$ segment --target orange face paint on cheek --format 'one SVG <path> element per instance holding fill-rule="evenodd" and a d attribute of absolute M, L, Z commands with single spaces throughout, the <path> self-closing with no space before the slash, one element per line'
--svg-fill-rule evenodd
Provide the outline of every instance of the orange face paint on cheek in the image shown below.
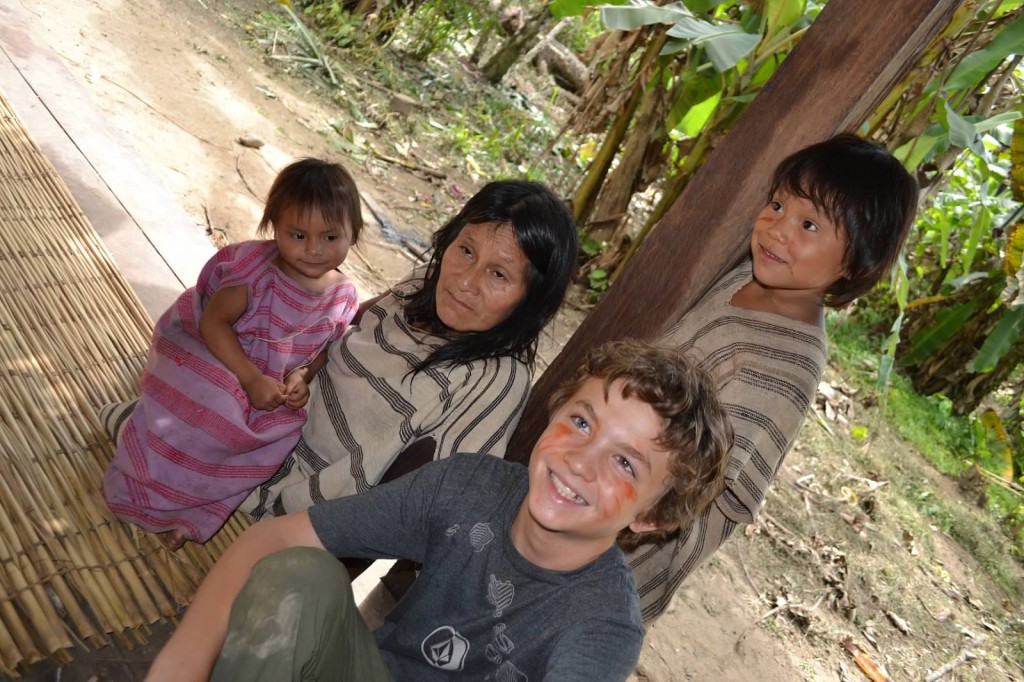
<path fill-rule="evenodd" d="M 567 425 L 558 423 L 550 426 L 537 442 L 535 447 L 535 451 L 542 452 L 552 449 L 561 440 L 568 437 L 572 434 L 572 431 Z"/>
<path fill-rule="evenodd" d="M 557 436 L 562 437 L 570 435 L 572 432 L 568 425 L 562 423 L 558 423 L 551 426 L 551 436 Z"/>
<path fill-rule="evenodd" d="M 609 502 L 607 506 L 607 512 L 603 517 L 608 518 L 619 514 L 625 501 L 631 503 L 635 501 L 637 497 L 635 489 L 630 483 L 623 481 L 614 483 L 614 488 L 611 492 Z"/>

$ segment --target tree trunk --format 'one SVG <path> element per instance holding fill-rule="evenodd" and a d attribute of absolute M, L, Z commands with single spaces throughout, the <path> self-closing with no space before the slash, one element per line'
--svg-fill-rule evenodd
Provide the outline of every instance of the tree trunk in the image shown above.
<path fill-rule="evenodd" d="M 609 241 L 623 223 L 632 196 L 639 190 L 648 152 L 653 142 L 664 142 L 666 135 L 664 127 L 665 107 L 665 91 L 660 88 L 647 88 L 641 109 L 621 148 L 618 165 L 611 171 L 602 186 L 591 213 L 590 225 L 586 229 L 587 234 L 597 241 Z M 653 76 L 659 78 L 660 69 Z"/>
<path fill-rule="evenodd" d="M 536 57 L 536 61 L 543 71 L 551 73 L 563 88 L 577 95 L 581 93 L 585 88 L 589 79 L 589 71 L 584 63 L 566 46 L 555 40 L 548 40 L 543 43 Z"/>
<path fill-rule="evenodd" d="M 788 153 L 842 130 L 856 130 L 913 65 L 931 39 L 947 25 L 960 0 L 831 0 L 726 137 L 716 145 L 713 157 L 707 160 L 616 282 L 537 381 L 505 456 L 508 460 L 528 461 L 533 445 L 547 423 L 546 402 L 553 390 L 574 374 L 588 349 L 616 337 L 653 338 L 677 321 L 729 266 L 749 250 L 747 233 L 765 195 L 774 166 Z"/>
<path fill-rule="evenodd" d="M 597 198 L 614 159 L 621 147 L 636 111 L 642 99 L 647 78 L 636 78 L 621 111 L 616 114 L 614 125 L 605 135 L 600 148 L 592 161 L 582 182 L 573 199 L 573 210 L 576 220 L 581 224 L 585 224 L 591 215 Z M 667 39 L 666 33 L 662 31 L 648 43 L 637 71 L 640 75 L 645 75 Z"/>
<path fill-rule="evenodd" d="M 474 65 L 478 64 L 494 32 L 495 23 L 488 23 L 480 33 L 479 33 L 476 44 L 469 58 L 469 62 Z"/>
<path fill-rule="evenodd" d="M 541 9 L 527 20 L 521 30 L 516 34 L 510 37 L 486 63 L 482 69 L 484 76 L 490 83 L 495 84 L 499 83 L 511 67 L 521 56 L 527 52 L 545 26 L 553 19 L 549 7 L 545 4 Z"/>

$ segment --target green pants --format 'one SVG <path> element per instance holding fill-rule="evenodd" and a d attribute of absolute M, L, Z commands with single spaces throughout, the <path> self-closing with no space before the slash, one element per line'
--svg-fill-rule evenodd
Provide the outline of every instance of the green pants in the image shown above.
<path fill-rule="evenodd" d="M 392 682 L 392 678 L 382 660 L 374 639 L 357 609 L 347 571 L 340 561 L 326 552 L 309 548 L 294 548 L 268 556 L 257 562 L 232 607 L 227 636 L 211 677 L 211 682 L 292 681 L 344 680 Z"/>

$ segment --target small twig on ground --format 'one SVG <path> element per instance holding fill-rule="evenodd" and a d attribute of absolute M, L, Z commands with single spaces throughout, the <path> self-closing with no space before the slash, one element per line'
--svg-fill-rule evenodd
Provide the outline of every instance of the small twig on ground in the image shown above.
<path fill-rule="evenodd" d="M 834 438 L 835 434 L 831 427 L 828 423 L 826 419 L 820 412 L 816 406 L 812 406 L 812 407 L 816 422 L 832 437 Z"/>
<path fill-rule="evenodd" d="M 580 312 L 588 312 L 592 310 L 594 306 L 583 305 L 571 300 L 567 298 L 563 303 L 564 306 Z"/>
<path fill-rule="evenodd" d="M 236 171 L 243 183 L 248 192 L 255 198 L 259 200 L 260 198 L 252 188 L 249 184 L 242 171 L 240 167 L 240 161 L 242 154 L 239 154 L 236 158 L 236 164 L 235 162 Z"/>
<path fill-rule="evenodd" d="M 350 249 L 349 253 L 353 254 L 362 262 L 366 269 L 382 281 L 386 281 L 386 278 L 381 270 L 375 266 L 356 248 Z"/>
<path fill-rule="evenodd" d="M 919 594 L 915 594 L 917 599 L 923 608 L 926 612 L 932 619 L 937 621 L 942 620 L 933 612 L 931 610 Z"/>
<path fill-rule="evenodd" d="M 738 559 L 745 576 L 748 582 L 754 591 L 754 592 L 759 598 L 763 598 L 763 594 L 755 584 L 744 560 L 738 543 L 735 546 Z"/>
<path fill-rule="evenodd" d="M 371 145 L 370 149 L 375 158 L 397 165 L 401 166 L 407 169 L 421 172 L 431 177 L 439 179 L 447 179 L 447 173 L 405 160 L 396 158 L 384 154 Z"/>
<path fill-rule="evenodd" d="M 794 618 L 805 619 L 809 620 L 810 614 L 817 610 L 824 599 L 824 594 L 816 600 L 814 604 L 806 608 L 801 604 L 786 601 L 771 609 L 747 627 L 738 638 L 734 647 L 737 651 L 741 642 L 752 629 L 765 621 L 783 611 L 789 611 Z"/>
<path fill-rule="evenodd" d="M 798 534 L 779 522 L 779 521 L 772 516 L 766 512 L 762 511 L 760 515 L 766 520 L 770 522 L 781 530 L 794 537 L 799 537 L 799 534 Z"/>
<path fill-rule="evenodd" d="M 194 137 L 200 141 L 213 147 L 226 150 L 230 148 L 215 143 L 185 128 L 134 92 L 126 87 L 104 75 L 100 75 L 102 79 L 119 88 L 134 98 L 152 111 L 172 124 L 184 132 Z"/>
<path fill-rule="evenodd" d="M 733 649 L 738 651 L 741 643 L 749 633 L 753 629 L 758 625 L 783 610 L 788 609 L 788 603 L 786 604 L 782 604 L 773 608 L 767 612 L 761 617 L 746 627 L 737 639 Z"/>

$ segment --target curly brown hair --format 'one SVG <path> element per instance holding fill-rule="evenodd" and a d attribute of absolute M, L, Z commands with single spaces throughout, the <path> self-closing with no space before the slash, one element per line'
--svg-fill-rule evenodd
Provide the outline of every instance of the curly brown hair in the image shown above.
<path fill-rule="evenodd" d="M 665 423 L 657 443 L 670 453 L 669 467 L 670 479 L 666 481 L 667 490 L 653 506 L 638 517 L 639 521 L 656 524 L 658 531 L 637 533 L 627 528 L 620 533 L 619 544 L 627 548 L 670 535 L 701 513 L 723 489 L 728 450 L 732 443 L 732 430 L 728 416 L 718 400 L 716 387 L 709 375 L 676 350 L 659 348 L 632 338 L 610 342 L 591 350 L 573 378 L 554 392 L 549 401 L 549 409 L 552 414 L 568 401 L 589 378 L 597 377 L 604 380 L 604 389 L 606 396 L 613 382 L 621 380 L 623 398 L 635 398 L 648 404 Z"/>

